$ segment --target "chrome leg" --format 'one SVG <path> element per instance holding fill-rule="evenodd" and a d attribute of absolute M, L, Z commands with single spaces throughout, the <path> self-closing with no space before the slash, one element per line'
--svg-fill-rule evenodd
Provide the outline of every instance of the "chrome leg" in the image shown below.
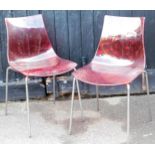
<path fill-rule="evenodd" d="M 11 68 L 9 67 L 11 66 L 7 67 L 6 74 L 6 79 L 5 92 L 5 115 L 7 115 L 7 111 L 8 99 L 8 77 L 9 71 Z"/>
<path fill-rule="evenodd" d="M 146 87 L 147 95 L 151 94 L 149 92 L 149 86 L 148 75 L 147 71 L 143 72 L 145 73 Z"/>
<path fill-rule="evenodd" d="M 53 102 L 55 105 L 55 98 L 56 94 L 55 89 L 55 76 L 53 76 Z"/>
<path fill-rule="evenodd" d="M 148 75 L 147 71 L 143 72 L 145 73 L 146 87 L 147 96 L 149 97 L 150 93 L 149 88 L 149 84 Z M 151 122 L 152 120 L 152 111 L 149 103 L 149 99 L 148 101 L 149 112 L 150 120 Z"/>
<path fill-rule="evenodd" d="M 146 80 L 145 76 L 145 72 L 143 72 L 142 75 L 142 90 L 145 91 L 146 89 L 146 81 L 144 80 Z"/>
<path fill-rule="evenodd" d="M 78 80 L 76 79 L 77 90 L 78 94 L 80 107 L 81 111 L 81 117 L 83 121 L 83 109 L 82 105 L 80 92 Z"/>
<path fill-rule="evenodd" d="M 31 137 L 31 130 L 30 119 L 30 115 L 29 102 L 29 98 L 28 85 L 28 77 L 25 77 L 25 84 L 26 92 L 26 96 L 27 110 L 27 117 L 28 125 L 29 137 Z"/>
<path fill-rule="evenodd" d="M 130 84 L 127 84 L 127 138 L 129 138 L 130 132 Z"/>
<path fill-rule="evenodd" d="M 75 87 L 75 79 L 74 77 L 73 82 L 72 92 L 71 105 L 71 109 L 70 116 L 69 129 L 69 134 L 71 134 L 72 126 L 73 110 L 74 103 L 74 99 Z"/>
<path fill-rule="evenodd" d="M 27 99 L 25 103 L 24 102 L 25 106 L 24 104 L 24 110 L 27 111 Z"/>
<path fill-rule="evenodd" d="M 96 88 L 96 93 L 97 105 L 97 111 L 99 111 L 99 90 L 97 85 Z"/>
<path fill-rule="evenodd" d="M 143 91 L 146 91 L 148 96 L 149 94 L 149 88 L 148 75 L 147 71 L 144 71 L 142 74 L 142 87 Z"/>

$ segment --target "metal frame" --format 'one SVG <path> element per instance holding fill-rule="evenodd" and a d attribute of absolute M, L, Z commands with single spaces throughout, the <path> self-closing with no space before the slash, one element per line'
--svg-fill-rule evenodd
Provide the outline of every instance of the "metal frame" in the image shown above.
<path fill-rule="evenodd" d="M 30 112 L 29 99 L 28 84 L 28 78 L 26 75 L 25 79 L 25 83 L 26 97 L 26 103 L 27 117 L 28 129 L 29 137 L 31 137 L 31 132 L 30 117 Z M 8 82 L 9 70 L 14 70 L 10 67 L 11 66 L 7 67 L 6 74 L 6 79 L 5 94 L 5 115 L 7 115 L 8 107 L 7 109 L 8 105 Z"/>
<path fill-rule="evenodd" d="M 27 111 L 27 119 L 28 129 L 29 137 L 31 137 L 31 130 L 30 115 L 30 111 L 29 98 L 28 83 L 28 79 L 29 79 L 27 75 L 25 78 L 25 82 L 26 98 L 26 102 L 25 107 Z M 70 126 L 70 130 L 71 132 L 72 121 L 73 109 L 74 93 L 75 89 L 74 91 L 75 87 L 75 80 L 76 82 L 77 90 L 79 98 L 80 107 L 81 111 L 81 117 L 83 121 L 83 110 L 81 101 L 81 97 L 80 93 L 79 84 L 77 80 L 76 81 L 74 77 L 73 82 L 73 88 L 74 88 L 72 92 L 72 102 L 71 107 L 72 105 L 71 110 L 72 108 L 71 113 Z M 13 70 L 14 71 L 11 67 L 10 65 L 8 68 L 7 66 L 6 73 L 6 79 L 5 94 L 5 115 L 7 115 L 8 99 L 8 84 L 9 70 Z M 55 105 L 55 77 L 57 76 L 53 75 L 53 99 Z M 76 70 L 75 68 L 74 70 Z"/>
<path fill-rule="evenodd" d="M 73 111 L 74 101 L 75 85 L 75 80 L 77 84 L 77 85 L 79 100 L 80 105 L 82 106 L 81 103 L 81 99 L 79 87 L 78 82 L 78 80 L 74 78 L 73 81 L 72 93 L 71 106 L 70 122 L 69 127 L 69 134 L 71 134 L 72 125 Z M 127 91 L 127 131 L 126 129 L 127 134 L 127 138 L 129 138 L 130 132 L 130 84 L 128 84 L 126 85 Z M 149 95 L 149 87 L 148 74 L 146 70 L 142 73 L 142 89 L 144 90 L 146 88 L 147 95 Z M 97 84 L 96 87 L 96 92 L 97 106 L 97 110 L 99 110 L 99 92 Z M 81 109 L 82 111 L 82 108 Z"/>
<path fill-rule="evenodd" d="M 81 117 L 83 117 L 83 110 L 82 106 L 80 93 L 78 81 L 77 79 L 73 78 L 73 85 L 72 90 L 71 105 L 71 111 L 70 116 L 69 129 L 69 133 L 70 135 L 72 131 L 72 127 L 73 113 L 74 104 L 75 88 L 75 81 L 77 85 L 77 86 L 79 101 L 79 102 L 81 109 Z M 127 137 L 129 137 L 130 133 L 130 84 L 125 85 L 127 86 L 127 132 L 126 130 L 127 134 Z M 97 103 L 97 107 L 99 110 L 99 99 L 98 90 L 98 86 L 96 86 L 96 91 Z"/>
<path fill-rule="evenodd" d="M 127 136 L 129 139 L 130 131 L 130 84 L 127 84 Z M 148 96 L 150 94 L 149 89 L 149 85 L 148 74 L 146 70 L 144 70 L 144 72 L 142 74 L 142 88 L 144 91 L 145 89 Z"/>
<path fill-rule="evenodd" d="M 83 121 L 83 109 L 82 105 L 80 92 L 78 80 L 74 78 L 73 79 L 73 85 L 72 90 L 71 105 L 71 111 L 70 116 L 69 129 L 69 133 L 70 135 L 72 131 L 72 127 L 73 113 L 74 103 L 75 89 L 75 81 L 76 83 L 77 89 L 79 100 L 80 107 L 81 111 L 81 118 Z"/>
<path fill-rule="evenodd" d="M 82 105 L 80 92 L 78 80 L 74 78 L 73 79 L 72 95 L 71 104 L 70 122 L 69 125 L 69 134 L 71 134 L 72 127 L 73 111 L 74 105 L 75 87 L 75 81 L 76 83 L 77 89 L 79 100 L 80 107 L 81 111 L 81 117 L 83 121 L 83 109 Z M 28 127 L 29 137 L 31 137 L 31 132 L 30 115 L 29 97 L 28 88 L 28 77 L 25 77 L 25 81 L 26 97 L 26 101 L 27 117 Z M 130 84 L 125 85 L 127 86 L 127 137 L 129 137 L 130 133 Z M 9 70 L 13 69 L 9 66 L 6 71 L 6 81 L 5 98 L 5 115 L 7 115 L 8 97 L 8 82 Z M 144 89 L 144 82 L 146 85 L 147 96 L 148 94 L 149 96 L 149 87 L 148 76 L 147 71 L 144 71 L 143 75 L 142 73 L 142 86 Z M 99 110 L 99 99 L 98 86 L 96 86 L 96 90 L 97 106 L 97 110 Z M 55 76 L 53 76 L 53 89 L 54 105 L 55 103 Z M 145 82 L 144 81 L 145 79 Z"/>

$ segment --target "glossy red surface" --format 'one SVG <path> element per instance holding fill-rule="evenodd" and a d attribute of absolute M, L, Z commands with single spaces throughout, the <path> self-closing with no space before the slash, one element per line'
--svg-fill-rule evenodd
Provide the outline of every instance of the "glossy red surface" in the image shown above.
<path fill-rule="evenodd" d="M 70 71 L 76 67 L 76 63 L 73 62 L 68 60 L 63 59 L 57 56 L 49 40 L 45 27 L 43 20 L 42 15 L 36 15 L 34 16 L 23 17 L 13 18 L 7 18 L 5 19 L 7 30 L 7 44 L 8 50 L 7 52 L 9 65 L 15 70 L 27 76 L 39 76 L 43 77 L 62 74 L 67 72 Z"/>
<path fill-rule="evenodd" d="M 118 85 L 127 84 L 131 82 L 144 71 L 145 65 L 145 60 L 144 37 L 144 23 L 145 19 L 142 17 L 125 17 L 109 16 L 105 16 L 104 23 L 101 36 L 97 50 L 95 55 L 91 63 L 79 69 L 73 73 L 74 77 L 79 80 L 93 85 Z"/>

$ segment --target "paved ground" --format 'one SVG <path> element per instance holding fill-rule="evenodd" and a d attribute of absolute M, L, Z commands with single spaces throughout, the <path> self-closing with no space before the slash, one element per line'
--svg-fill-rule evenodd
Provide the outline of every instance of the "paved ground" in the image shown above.
<path fill-rule="evenodd" d="M 127 142 L 126 135 L 126 97 L 120 97 L 104 98 L 100 99 L 100 109 L 99 113 L 96 109 L 96 99 L 83 99 L 84 113 L 84 121 L 82 122 L 80 118 L 80 114 L 79 107 L 77 100 L 75 101 L 75 105 L 73 125 L 73 130 L 72 135 L 68 135 L 68 128 L 70 109 L 70 100 L 62 101 L 57 101 L 55 106 L 50 99 L 38 100 L 31 100 L 31 114 L 32 134 L 32 138 L 28 138 L 27 131 L 27 125 L 26 112 L 24 108 L 24 102 L 10 102 L 8 106 L 8 116 L 4 116 L 4 103 L 0 104 L 0 143 L 66 143 L 107 143 L 155 143 L 155 95 L 151 95 L 148 99 L 146 95 L 142 96 L 131 96 L 131 133 L 130 138 Z"/>

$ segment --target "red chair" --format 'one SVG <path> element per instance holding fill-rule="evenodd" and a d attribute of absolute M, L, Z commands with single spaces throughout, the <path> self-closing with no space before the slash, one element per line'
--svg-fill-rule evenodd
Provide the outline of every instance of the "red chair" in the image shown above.
<path fill-rule="evenodd" d="M 130 105 L 130 86 L 131 82 L 137 78 L 138 76 L 142 74 L 144 82 L 146 82 L 147 94 L 149 94 L 149 90 L 148 79 L 147 73 L 145 69 L 145 60 L 144 37 L 144 25 L 145 17 L 125 17 L 109 16 L 105 16 L 104 21 L 104 25 L 102 31 L 101 37 L 99 43 L 96 53 L 92 61 L 87 65 L 73 72 L 74 79 L 73 80 L 73 85 L 71 105 L 71 111 L 70 120 L 69 133 L 71 134 L 72 121 L 73 109 L 74 93 L 75 81 L 78 82 L 78 80 L 88 84 L 96 86 L 96 94 L 98 106 L 99 110 L 98 91 L 98 86 L 110 86 L 127 85 L 127 134 L 129 137 L 130 121 L 129 111 Z M 80 101 L 81 101 L 80 93 L 78 93 Z"/>
<path fill-rule="evenodd" d="M 77 64 L 71 61 L 63 59 L 56 55 L 56 54 L 51 44 L 47 34 L 43 20 L 42 15 L 37 15 L 33 16 L 13 18 L 6 18 L 5 20 L 7 31 L 7 55 L 9 66 L 6 71 L 6 115 L 7 113 L 8 91 L 8 74 L 10 69 L 14 71 L 18 72 L 24 75 L 25 77 L 26 94 L 27 108 L 28 120 L 29 132 L 29 136 L 31 136 L 31 130 L 29 114 L 29 103 L 28 82 L 28 78 L 33 76 L 34 77 L 46 77 L 53 76 L 53 83 L 54 103 L 55 101 L 55 77 L 58 75 L 63 74 L 72 70 L 77 66 Z"/>

